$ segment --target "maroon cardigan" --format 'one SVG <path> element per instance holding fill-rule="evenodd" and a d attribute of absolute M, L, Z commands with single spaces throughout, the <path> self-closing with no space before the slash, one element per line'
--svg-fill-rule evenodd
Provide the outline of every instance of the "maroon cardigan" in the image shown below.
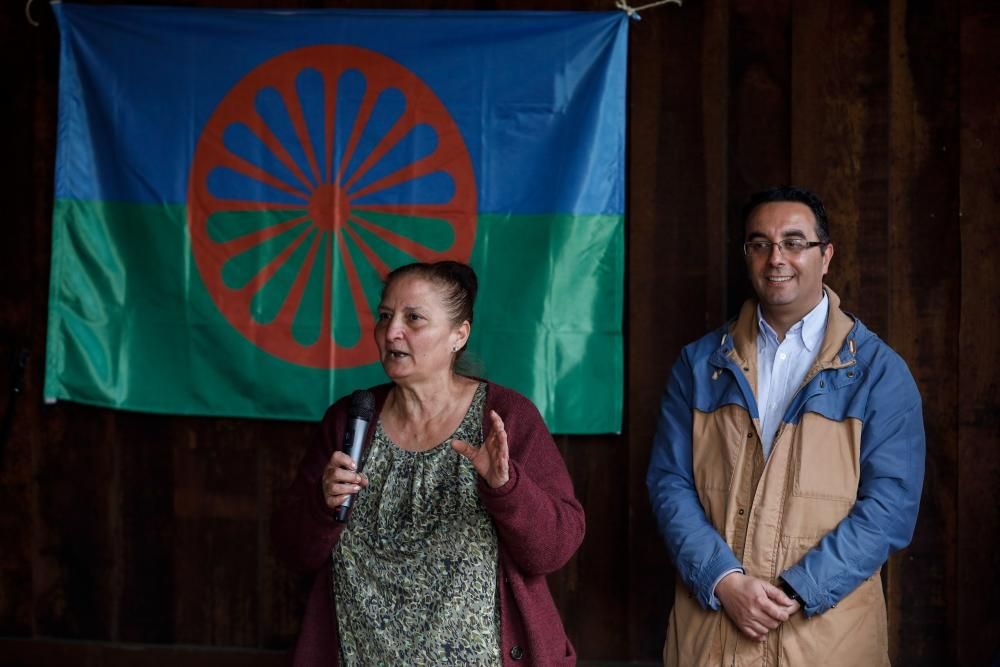
<path fill-rule="evenodd" d="M 499 592 L 501 612 L 501 653 L 504 665 L 575 665 L 577 655 L 567 637 L 544 576 L 562 567 L 582 543 L 585 529 L 583 508 L 575 497 L 567 469 L 537 409 L 526 397 L 499 385 L 488 383 L 485 410 L 495 410 L 504 421 L 510 452 L 510 479 L 504 486 L 492 490 L 480 478 L 478 488 L 483 503 L 493 520 L 499 539 Z M 272 518 L 272 535 L 277 554 L 295 568 L 315 574 L 293 660 L 295 667 L 338 665 L 340 652 L 335 607 L 331 593 L 330 555 L 345 524 L 336 523 L 322 496 L 320 477 L 330 457 L 342 441 L 350 399 L 346 396 L 329 408 L 321 423 L 321 435 L 307 452 L 284 502 Z M 391 385 L 375 386 L 376 413 L 380 413 Z M 368 428 L 365 447 L 369 446 L 377 419 Z M 484 420 L 484 436 L 489 434 L 490 421 Z"/>

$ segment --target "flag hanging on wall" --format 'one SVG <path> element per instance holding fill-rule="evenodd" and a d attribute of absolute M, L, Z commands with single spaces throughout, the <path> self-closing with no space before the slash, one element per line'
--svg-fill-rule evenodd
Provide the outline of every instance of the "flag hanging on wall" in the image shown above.
<path fill-rule="evenodd" d="M 619 432 L 623 392 L 624 156 L 627 19 L 625 13 L 551 12 L 270 11 L 54 4 L 62 38 L 45 398 L 159 413 L 318 419 L 334 398 L 385 380 L 371 334 L 383 276 L 407 262 L 455 259 L 471 263 L 481 278 L 469 351 L 486 377 L 521 391 L 535 402 L 553 433 Z"/>

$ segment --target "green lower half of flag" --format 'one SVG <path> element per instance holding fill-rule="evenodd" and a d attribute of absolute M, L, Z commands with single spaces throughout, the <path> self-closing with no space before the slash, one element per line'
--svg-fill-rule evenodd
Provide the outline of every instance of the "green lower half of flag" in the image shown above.
<path fill-rule="evenodd" d="M 316 420 L 336 397 L 388 380 L 371 351 L 372 324 L 384 271 L 426 255 L 448 256 L 458 234 L 443 220 L 363 213 L 340 230 L 320 229 L 295 212 L 214 214 L 206 223 L 207 244 L 194 251 L 185 207 L 59 200 L 55 206 L 45 397 L 147 412 Z M 622 405 L 623 217 L 603 215 L 479 215 L 469 257 L 480 280 L 468 356 L 472 372 L 522 392 L 534 401 L 552 431 L 559 433 L 602 433 L 620 431 Z M 328 350 L 321 365 L 308 351 Z"/>

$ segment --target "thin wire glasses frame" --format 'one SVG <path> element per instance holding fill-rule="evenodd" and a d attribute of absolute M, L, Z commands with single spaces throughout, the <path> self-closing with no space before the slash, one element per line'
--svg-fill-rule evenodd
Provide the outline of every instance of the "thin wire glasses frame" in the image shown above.
<path fill-rule="evenodd" d="M 809 248 L 828 245 L 829 242 L 819 241 L 809 241 L 805 239 L 794 238 L 774 242 L 762 240 L 747 241 L 743 245 L 744 253 L 748 256 L 770 256 L 773 247 L 777 246 L 781 254 L 785 256 L 797 256 Z"/>

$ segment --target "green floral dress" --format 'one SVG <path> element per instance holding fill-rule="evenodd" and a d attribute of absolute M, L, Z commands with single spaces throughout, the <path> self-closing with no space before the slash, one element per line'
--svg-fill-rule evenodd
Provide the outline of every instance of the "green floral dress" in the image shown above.
<path fill-rule="evenodd" d="M 497 536 L 490 517 L 481 504 L 476 488 L 477 474 L 469 462 L 450 448 L 452 438 L 481 446 L 485 384 L 481 383 L 460 426 L 448 440 L 425 452 L 407 452 L 390 441 L 379 422 L 363 466 L 370 484 L 358 494 L 350 520 L 333 551 L 333 572 L 342 665 L 500 665 Z"/>

